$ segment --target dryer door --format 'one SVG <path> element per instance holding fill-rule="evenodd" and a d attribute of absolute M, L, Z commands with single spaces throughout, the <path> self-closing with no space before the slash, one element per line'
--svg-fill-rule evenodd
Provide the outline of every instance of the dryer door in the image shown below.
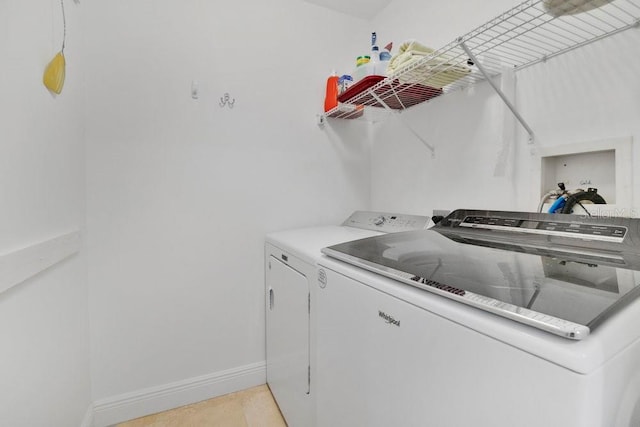
<path fill-rule="evenodd" d="M 289 425 L 308 425 L 309 410 L 308 412 L 310 386 L 309 377 L 310 362 L 309 349 L 310 344 L 309 339 L 309 286 L 307 277 L 271 255 L 268 260 L 266 279 L 266 334 L 267 382 L 286 420 Z"/>

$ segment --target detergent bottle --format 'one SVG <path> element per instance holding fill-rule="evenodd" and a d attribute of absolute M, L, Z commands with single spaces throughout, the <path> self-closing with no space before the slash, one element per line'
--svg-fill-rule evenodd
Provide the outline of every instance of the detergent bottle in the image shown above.
<path fill-rule="evenodd" d="M 338 106 L 338 102 L 339 82 L 339 78 L 335 72 L 327 79 L 326 87 L 326 91 L 324 103 L 324 111 L 327 112 Z"/>
<path fill-rule="evenodd" d="M 383 61 L 387 61 L 391 59 L 391 52 L 390 54 L 393 44 L 393 42 L 389 42 L 380 53 L 380 60 Z"/>
<path fill-rule="evenodd" d="M 377 39 L 377 36 L 375 32 L 373 32 L 371 38 L 371 74 L 379 74 L 380 62 L 380 52 L 379 48 L 376 43 Z"/>
<path fill-rule="evenodd" d="M 381 52 L 380 50 L 379 59 L 380 57 L 379 65 L 377 68 L 376 73 L 380 75 L 385 75 L 387 67 L 391 58 L 391 54 L 390 52 L 392 47 L 392 43 L 388 43 L 384 48 Z"/>

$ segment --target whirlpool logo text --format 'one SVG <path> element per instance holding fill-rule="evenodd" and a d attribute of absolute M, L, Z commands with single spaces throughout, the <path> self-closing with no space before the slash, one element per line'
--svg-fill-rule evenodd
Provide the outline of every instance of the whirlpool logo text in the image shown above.
<path fill-rule="evenodd" d="M 379 317 L 385 319 L 386 323 L 391 324 L 392 324 L 399 327 L 400 325 L 400 321 L 395 319 L 395 318 L 379 310 Z"/>

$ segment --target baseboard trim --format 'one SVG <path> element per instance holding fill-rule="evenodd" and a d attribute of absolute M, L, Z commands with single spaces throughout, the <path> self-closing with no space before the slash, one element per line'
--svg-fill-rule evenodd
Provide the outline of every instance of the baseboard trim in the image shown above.
<path fill-rule="evenodd" d="M 114 424 L 208 399 L 266 383 L 266 363 L 260 362 L 210 374 L 163 385 L 144 389 L 96 401 L 93 406 L 93 427 L 106 427 Z"/>

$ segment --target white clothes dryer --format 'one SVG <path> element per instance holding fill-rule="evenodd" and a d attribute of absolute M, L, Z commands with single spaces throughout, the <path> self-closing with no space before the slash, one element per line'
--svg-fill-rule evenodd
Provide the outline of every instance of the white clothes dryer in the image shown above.
<path fill-rule="evenodd" d="M 294 427 L 316 426 L 315 391 L 316 374 L 315 361 L 315 295 L 317 279 L 317 263 L 322 256 L 321 249 L 327 246 L 392 232 L 425 229 L 429 224 L 429 218 L 425 216 L 406 215 L 375 212 L 355 211 L 342 225 L 304 228 L 271 233 L 266 236 L 265 249 L 266 323 L 266 349 L 267 383 L 288 425 Z"/>

